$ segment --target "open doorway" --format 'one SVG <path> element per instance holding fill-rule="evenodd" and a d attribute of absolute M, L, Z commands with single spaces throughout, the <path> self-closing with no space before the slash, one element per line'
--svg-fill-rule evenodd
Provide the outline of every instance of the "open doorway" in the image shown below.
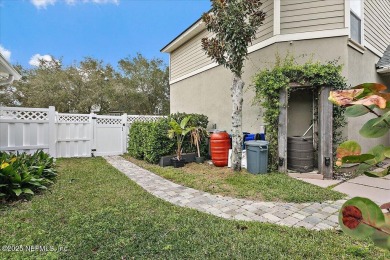
<path fill-rule="evenodd" d="M 307 87 L 296 87 L 291 89 L 288 97 L 287 120 L 287 168 L 289 171 L 305 173 L 310 172 L 318 172 L 317 167 L 317 161 L 316 159 L 317 155 L 316 148 L 318 139 L 314 130 L 316 127 L 315 111 L 316 103 L 318 93 L 313 88 Z"/>

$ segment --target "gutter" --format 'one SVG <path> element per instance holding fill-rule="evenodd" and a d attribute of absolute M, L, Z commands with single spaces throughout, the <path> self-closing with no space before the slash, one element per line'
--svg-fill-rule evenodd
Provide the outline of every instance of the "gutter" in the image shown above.
<path fill-rule="evenodd" d="M 14 80 L 18 80 L 21 79 L 22 76 L 15 70 L 3 56 L 0 52 L 0 63 L 4 66 L 7 71 L 8 74 L 13 75 L 14 79 Z"/>
<path fill-rule="evenodd" d="M 202 31 L 206 28 L 205 25 L 201 19 L 199 19 L 189 27 L 174 39 L 159 51 L 165 53 L 170 53 L 172 52 L 179 47 L 184 43 Z"/>
<path fill-rule="evenodd" d="M 382 67 L 377 69 L 377 73 L 382 74 L 390 74 L 390 66 L 388 67 Z"/>

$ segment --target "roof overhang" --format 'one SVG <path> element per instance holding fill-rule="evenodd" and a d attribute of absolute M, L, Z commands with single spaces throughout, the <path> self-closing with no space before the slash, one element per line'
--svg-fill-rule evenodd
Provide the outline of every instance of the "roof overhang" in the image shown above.
<path fill-rule="evenodd" d="M 379 74 L 389 74 L 390 72 L 390 44 L 386 49 L 376 65 L 378 75 Z"/>
<path fill-rule="evenodd" d="M 164 47 L 160 50 L 161 52 L 166 53 L 170 53 L 177 49 L 178 48 L 183 44 L 193 37 L 198 34 L 206 28 L 204 22 L 200 19 L 197 21 L 188 28 L 183 32 Z"/>
<path fill-rule="evenodd" d="M 10 76 L 12 76 L 14 80 L 18 80 L 22 77 L 12 66 L 4 57 L 0 52 L 0 73 L 3 74 Z"/>
<path fill-rule="evenodd" d="M 377 71 L 378 74 L 390 74 L 390 67 L 381 67 L 383 68 L 378 68 Z"/>

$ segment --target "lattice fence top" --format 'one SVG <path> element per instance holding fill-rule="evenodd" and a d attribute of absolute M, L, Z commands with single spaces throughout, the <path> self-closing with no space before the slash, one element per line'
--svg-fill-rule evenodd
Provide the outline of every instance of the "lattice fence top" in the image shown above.
<path fill-rule="evenodd" d="M 85 114 L 58 114 L 57 118 L 58 122 L 63 123 L 88 123 L 90 119 L 89 120 L 90 116 Z"/>
<path fill-rule="evenodd" d="M 0 109 L 0 119 L 26 120 L 43 121 L 48 120 L 48 111 L 41 111 L 35 110 L 37 111 L 30 111 L 9 109 Z"/>
<path fill-rule="evenodd" d="M 154 122 L 159 120 L 160 119 L 166 117 L 164 116 L 154 116 L 136 115 L 130 115 L 128 116 L 127 117 L 127 122 L 128 124 L 132 124 L 132 123 L 137 121 L 144 122 Z"/>
<path fill-rule="evenodd" d="M 96 121 L 97 124 L 102 125 L 102 124 L 107 125 L 121 125 L 122 123 L 122 119 L 120 118 L 97 118 Z"/>

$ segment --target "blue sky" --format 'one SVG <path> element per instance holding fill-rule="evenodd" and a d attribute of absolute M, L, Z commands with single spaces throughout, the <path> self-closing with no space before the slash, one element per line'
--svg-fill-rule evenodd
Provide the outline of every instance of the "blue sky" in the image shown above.
<path fill-rule="evenodd" d="M 147 58 L 161 58 L 168 64 L 168 54 L 160 53 L 160 49 L 194 22 L 205 12 L 210 9 L 210 0 L 204 0 L 0 0 L 0 51 L 13 64 L 20 64 L 28 68 L 36 57 L 48 57 L 44 55 L 52 55 L 57 58 L 62 58 L 65 66 L 81 60 L 88 56 L 96 58 L 115 66 L 120 59 L 130 56 L 135 56 L 138 51 Z"/>

